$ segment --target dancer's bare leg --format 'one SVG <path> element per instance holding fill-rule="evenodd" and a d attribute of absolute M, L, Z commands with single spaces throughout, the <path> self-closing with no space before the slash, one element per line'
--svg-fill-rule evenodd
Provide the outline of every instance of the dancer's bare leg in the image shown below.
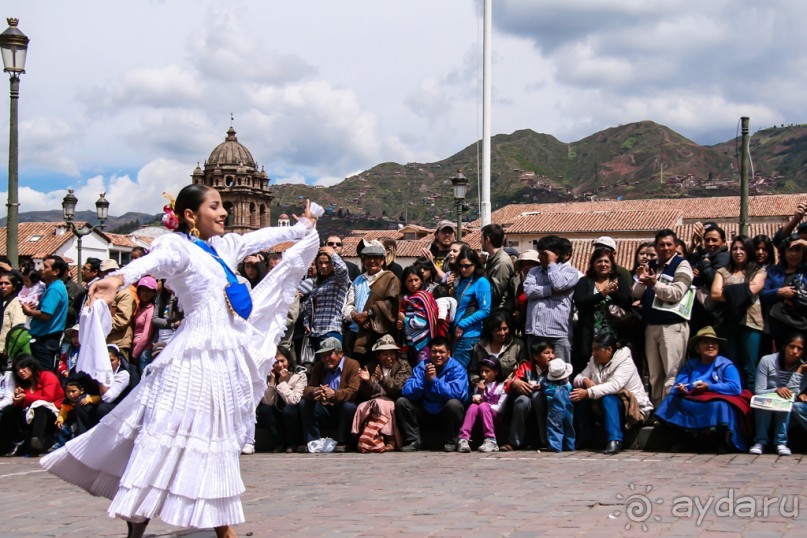
<path fill-rule="evenodd" d="M 127 522 L 128 531 L 127 538 L 143 538 L 145 531 L 150 520 L 147 519 L 143 522 L 135 523 L 131 522 Z"/>
<path fill-rule="evenodd" d="M 217 527 L 214 529 L 216 533 L 217 538 L 237 538 L 236 534 L 232 527 L 228 525 L 228 526 Z"/>

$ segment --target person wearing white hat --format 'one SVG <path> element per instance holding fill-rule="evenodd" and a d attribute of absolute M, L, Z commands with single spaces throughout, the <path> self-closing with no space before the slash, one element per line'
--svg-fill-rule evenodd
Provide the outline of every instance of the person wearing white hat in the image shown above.
<path fill-rule="evenodd" d="M 568 381 L 573 369 L 572 365 L 559 358 L 550 360 L 547 375 L 541 382 L 541 390 L 545 393 L 547 404 L 547 438 L 549 450 L 554 452 L 569 451 L 575 451 L 575 432 L 573 424 L 574 414 L 574 407 L 570 398 L 572 386 Z"/>

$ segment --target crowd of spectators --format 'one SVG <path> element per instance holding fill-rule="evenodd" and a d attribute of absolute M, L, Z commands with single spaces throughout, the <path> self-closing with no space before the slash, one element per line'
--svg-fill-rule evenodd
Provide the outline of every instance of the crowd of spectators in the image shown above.
<path fill-rule="evenodd" d="M 327 236 L 297 294 L 255 422 L 273 452 L 346 451 L 376 452 L 430 448 L 461 452 L 535 449 L 554 451 L 598 448 L 610 454 L 621 452 L 626 436 L 651 425 L 671 449 L 791 453 L 791 437 L 807 430 L 807 387 L 804 348 L 807 323 L 807 223 L 801 222 L 806 208 L 800 205 L 791 220 L 773 237 L 728 237 L 716 222 L 698 224 L 691 238 L 681 238 L 666 228 L 637 248 L 632 268 L 616 265 L 616 242 L 610 237 L 597 238 L 585 274 L 571 266 L 572 242 L 550 234 L 522 253 L 505 246 L 505 231 L 497 223 L 482 227 L 479 251 L 457 239 L 452 222 L 439 222 L 431 245 L 414 264 L 402 268 L 396 260 L 396 243 L 393 239 L 364 240 L 357 246 L 361 267 L 342 259 L 342 239 L 336 235 Z M 2 323 L 0 330 L 0 450 L 9 455 L 51 450 L 90 428 L 123 399 L 182 322 L 182 307 L 163 283 L 147 276 L 115 297 L 108 348 L 114 379 L 106 386 L 75 370 L 81 327 L 76 324 L 85 289 L 75 289 L 64 260 L 49 255 L 40 269 L 17 271 L 1 263 Z M 281 253 L 255 253 L 237 268 L 241 279 L 253 287 L 278 263 Z M 81 269 L 85 286 L 118 267 L 115 261 L 89 258 Z M 256 432 L 253 427 L 243 453 L 254 453 Z"/>

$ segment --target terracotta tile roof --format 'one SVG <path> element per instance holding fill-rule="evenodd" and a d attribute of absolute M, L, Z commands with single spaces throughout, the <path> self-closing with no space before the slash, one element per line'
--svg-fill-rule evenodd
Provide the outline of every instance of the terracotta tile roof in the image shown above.
<path fill-rule="evenodd" d="M 682 211 L 670 210 L 660 210 L 658 211 L 598 211 L 566 213 L 556 212 L 541 212 L 540 214 L 526 215 L 516 218 L 513 223 L 506 228 L 507 234 L 532 233 L 550 234 L 555 233 L 583 233 L 587 232 L 596 233 L 602 233 L 622 231 L 631 231 L 656 230 L 672 227 L 679 223 Z"/>
<path fill-rule="evenodd" d="M 782 225 L 781 223 L 751 223 L 749 226 L 749 237 L 754 237 L 757 235 L 763 234 L 772 238 L 776 232 Z M 680 238 L 689 244 L 694 230 L 694 224 L 689 224 L 677 226 L 673 229 Z M 739 223 L 725 223 L 719 226 L 726 232 L 727 242 L 733 237 L 739 234 Z"/>
<path fill-rule="evenodd" d="M 397 230 L 353 230 L 349 237 L 357 237 L 369 240 L 378 239 L 385 237 L 389 237 L 396 240 L 404 238 L 404 234 Z"/>
<path fill-rule="evenodd" d="M 131 240 L 128 236 L 119 234 L 105 232 L 105 235 L 109 238 L 112 245 L 118 247 L 132 248 L 138 246 L 138 245 Z"/>
<path fill-rule="evenodd" d="M 571 264 L 580 271 L 584 273 L 587 271 L 594 248 L 592 239 L 571 239 L 573 251 Z M 616 260 L 617 264 L 630 270 L 633 268 L 633 258 L 635 250 L 646 240 L 638 239 L 616 239 L 617 251 Z M 651 236 L 648 240 L 652 239 Z"/>
<path fill-rule="evenodd" d="M 511 204 L 494 211 L 491 216 L 493 222 L 506 226 L 513 223 L 524 212 L 562 213 L 608 211 L 680 211 L 684 220 L 703 220 L 733 218 L 739 216 L 740 196 L 729 196 L 727 197 L 714 197 L 630 200 L 615 201 L 571 202 L 536 204 Z M 790 195 L 769 195 L 749 197 L 749 216 L 754 217 L 791 216 L 799 202 L 807 201 L 807 192 Z M 470 224 L 479 225 L 478 220 Z"/>
<path fill-rule="evenodd" d="M 63 228 L 65 224 L 58 222 L 26 222 L 18 224 L 18 249 L 19 255 L 35 258 L 41 258 L 53 254 L 73 237 L 73 233 L 67 228 L 61 235 L 57 235 L 57 228 Z M 6 235 L 6 227 L 1 227 L 0 232 L 0 253 L 7 254 Z M 86 222 L 75 222 L 76 226 L 82 227 Z"/>
<path fill-rule="evenodd" d="M 149 236 L 135 235 L 130 235 L 129 237 L 146 244 L 151 246 L 152 242 L 157 238 L 155 237 Z"/>

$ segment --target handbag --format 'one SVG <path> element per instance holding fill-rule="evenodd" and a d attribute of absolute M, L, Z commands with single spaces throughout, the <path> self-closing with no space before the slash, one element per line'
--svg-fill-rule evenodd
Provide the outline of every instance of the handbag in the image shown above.
<path fill-rule="evenodd" d="M 302 339 L 300 351 L 300 365 L 310 364 L 314 364 L 315 360 L 315 353 L 312 347 L 309 335 L 305 334 Z"/>
<path fill-rule="evenodd" d="M 232 269 L 221 259 L 213 248 L 205 242 L 192 238 L 193 243 L 212 256 L 224 269 L 228 283 L 224 290 L 225 292 L 225 299 L 230 310 L 244 319 L 248 319 L 252 311 L 253 305 L 249 289 L 247 285 L 238 281 Z"/>

